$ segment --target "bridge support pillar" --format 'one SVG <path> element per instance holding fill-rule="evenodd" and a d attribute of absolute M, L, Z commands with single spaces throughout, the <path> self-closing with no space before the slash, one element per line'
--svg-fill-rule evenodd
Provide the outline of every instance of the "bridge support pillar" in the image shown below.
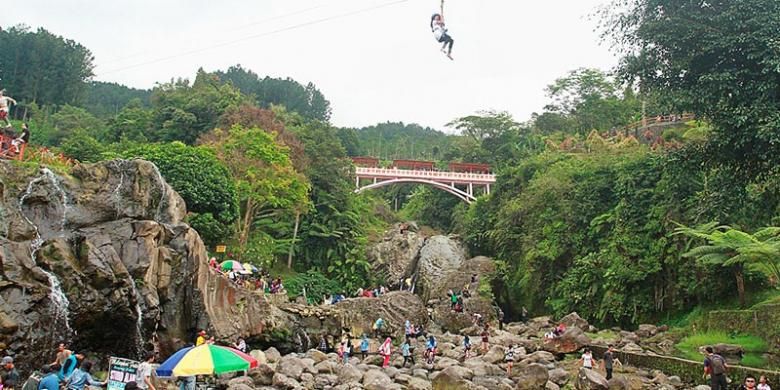
<path fill-rule="evenodd" d="M 471 196 L 473 196 L 474 192 L 473 191 L 473 183 L 469 183 L 468 186 L 468 194 Z"/>
<path fill-rule="evenodd" d="M 490 184 L 487 184 L 486 187 L 486 194 L 490 194 L 491 190 L 490 192 Z"/>

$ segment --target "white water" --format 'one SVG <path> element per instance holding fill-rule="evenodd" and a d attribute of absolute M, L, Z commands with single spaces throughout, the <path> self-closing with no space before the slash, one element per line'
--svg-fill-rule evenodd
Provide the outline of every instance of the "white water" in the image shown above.
<path fill-rule="evenodd" d="M 24 201 L 31 195 L 34 185 L 42 182 L 47 179 L 51 180 L 53 185 L 57 188 L 59 192 L 64 205 L 64 210 L 61 225 L 61 233 L 64 233 L 64 227 L 66 222 L 67 202 L 67 196 L 60 186 L 56 177 L 48 168 L 42 169 L 43 174 L 29 183 L 24 194 L 20 197 L 19 204 L 19 210 L 20 214 L 34 229 L 35 233 L 35 237 L 31 242 L 31 258 L 37 263 L 37 253 L 44 242 L 37 225 L 36 225 L 24 214 L 23 209 Z M 62 289 L 61 284 L 56 275 L 45 270 L 40 269 L 46 274 L 50 284 L 50 293 L 49 297 L 52 304 L 52 309 L 55 321 L 55 328 L 62 320 L 68 336 L 73 332 L 69 322 L 69 301 Z"/>
<path fill-rule="evenodd" d="M 67 217 L 68 213 L 71 208 L 69 199 L 67 193 L 63 189 L 58 178 L 52 171 L 47 168 L 43 168 L 42 171 L 44 175 L 48 178 L 51 183 L 58 192 L 59 193 L 63 208 L 63 212 L 60 225 L 60 234 L 63 235 L 65 234 L 65 229 L 67 222 Z"/>
<path fill-rule="evenodd" d="M 161 193 L 161 197 L 158 205 L 155 217 L 156 221 L 162 222 L 161 215 L 162 217 L 164 203 L 167 196 L 167 186 L 165 181 L 158 168 L 155 164 L 152 164 L 157 177 L 157 180 L 160 186 Z"/>
<path fill-rule="evenodd" d="M 120 174 L 120 180 L 118 184 L 112 193 L 113 198 L 116 203 L 120 200 L 121 195 L 120 191 L 124 183 L 125 177 L 122 167 L 124 160 L 115 160 L 114 165 Z"/>
<path fill-rule="evenodd" d="M 143 299 L 138 290 L 135 280 L 130 276 L 131 283 L 132 289 L 136 299 L 135 310 L 137 316 L 135 334 L 136 332 L 136 346 L 137 352 L 141 355 L 143 351 L 144 340 L 143 333 L 143 313 L 140 304 Z"/>

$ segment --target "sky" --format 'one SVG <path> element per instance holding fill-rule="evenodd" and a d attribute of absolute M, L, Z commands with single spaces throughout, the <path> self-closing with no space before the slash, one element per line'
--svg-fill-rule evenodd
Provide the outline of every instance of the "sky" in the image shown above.
<path fill-rule="evenodd" d="M 544 88 L 556 79 L 581 66 L 610 70 L 618 61 L 606 45 L 599 42 L 596 17 L 592 16 L 608 0 L 445 0 L 445 22 L 455 42 L 452 62 L 441 53 L 429 27 L 430 16 L 439 8 L 439 0 L 31 0 L 14 0 L 4 4 L 0 25 L 7 26 L 23 23 L 34 28 L 41 27 L 87 46 L 95 56 L 95 80 L 115 82 L 137 88 L 151 88 L 157 83 L 180 77 L 192 79 L 200 66 L 207 71 L 222 70 L 238 63 L 262 76 L 290 77 L 302 83 L 314 82 L 332 104 L 334 126 L 360 127 L 388 121 L 402 121 L 447 130 L 446 124 L 454 119 L 484 110 L 508 111 L 519 121 L 526 121 L 548 103 Z"/>

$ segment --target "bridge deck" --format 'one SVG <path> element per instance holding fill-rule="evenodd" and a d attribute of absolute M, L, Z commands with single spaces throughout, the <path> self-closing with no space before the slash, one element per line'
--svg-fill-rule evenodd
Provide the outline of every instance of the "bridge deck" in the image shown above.
<path fill-rule="evenodd" d="M 459 172 L 410 170 L 386 168 L 356 167 L 356 176 L 361 179 L 421 179 L 451 183 L 466 184 L 483 185 L 494 184 L 496 180 L 495 174 L 463 173 Z"/>

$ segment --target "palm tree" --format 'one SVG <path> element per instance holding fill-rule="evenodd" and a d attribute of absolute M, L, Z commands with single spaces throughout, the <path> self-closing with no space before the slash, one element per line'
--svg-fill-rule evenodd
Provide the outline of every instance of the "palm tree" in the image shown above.
<path fill-rule="evenodd" d="M 744 271 L 745 267 L 767 273 L 776 281 L 780 280 L 780 227 L 766 227 L 752 234 L 724 225 L 719 226 L 716 221 L 693 228 L 680 225 L 673 234 L 682 234 L 692 237 L 704 239 L 707 244 L 696 247 L 683 254 L 684 257 L 696 258 L 701 264 L 718 265 L 725 267 L 732 267 L 737 284 L 740 306 L 745 307 Z"/>

